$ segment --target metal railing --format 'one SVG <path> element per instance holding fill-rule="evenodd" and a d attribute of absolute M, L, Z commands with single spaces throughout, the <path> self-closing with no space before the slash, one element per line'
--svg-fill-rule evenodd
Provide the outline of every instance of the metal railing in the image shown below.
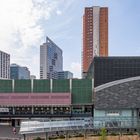
<path fill-rule="evenodd" d="M 134 117 L 135 118 L 127 117 L 94 117 L 96 118 L 90 117 L 86 117 L 84 118 L 69 119 L 49 120 L 50 119 L 44 120 L 38 120 L 22 121 L 21 124 L 20 130 L 20 134 L 38 133 L 46 132 L 61 131 L 77 130 L 75 131 L 82 130 L 98 130 L 104 127 L 107 129 L 123 129 L 132 128 L 139 129 L 140 131 L 140 121 L 138 118 Z"/>
<path fill-rule="evenodd" d="M 23 121 L 21 122 L 20 133 L 21 134 L 33 133 L 46 132 L 58 131 L 69 130 L 75 130 L 88 128 L 92 128 L 93 123 L 93 119 L 89 117 L 90 118 L 83 118 L 71 119 L 67 120 L 69 119 L 53 120 L 39 120 Z"/>

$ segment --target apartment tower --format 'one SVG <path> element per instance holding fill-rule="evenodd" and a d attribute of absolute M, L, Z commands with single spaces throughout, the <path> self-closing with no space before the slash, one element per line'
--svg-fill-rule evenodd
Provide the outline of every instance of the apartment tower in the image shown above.
<path fill-rule="evenodd" d="M 106 7 L 92 6 L 94 7 L 86 7 L 84 12 L 83 19 L 83 42 L 82 59 L 82 77 L 84 78 L 94 57 L 97 56 L 108 56 L 108 8 Z"/>
<path fill-rule="evenodd" d="M 10 54 L 8 54 L 2 51 L 0 51 L 0 79 L 10 79 Z"/>

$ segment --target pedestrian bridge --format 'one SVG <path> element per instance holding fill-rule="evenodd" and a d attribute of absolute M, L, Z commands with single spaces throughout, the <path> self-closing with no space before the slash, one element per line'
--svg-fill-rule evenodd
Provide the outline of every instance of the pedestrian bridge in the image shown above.
<path fill-rule="evenodd" d="M 84 117 L 86 118 L 81 118 L 69 119 L 71 118 L 63 119 L 57 119 L 53 120 L 49 119 L 42 119 L 23 121 L 21 122 L 20 133 L 21 134 L 28 134 L 49 132 L 72 131 L 70 130 L 74 131 L 89 130 L 98 130 L 104 127 L 108 129 L 116 129 L 120 128 L 124 129 L 131 128 L 136 129 L 140 129 L 140 120 L 136 118 L 126 117 L 88 117 Z"/>
<path fill-rule="evenodd" d="M 87 117 L 89 118 L 85 118 L 69 119 L 65 119 L 61 120 L 63 119 L 47 120 L 37 120 L 23 121 L 21 122 L 20 133 L 21 134 L 39 133 L 46 132 L 60 131 L 73 130 L 77 130 L 82 129 L 80 130 L 87 129 L 92 129 L 93 127 L 93 118 Z"/>

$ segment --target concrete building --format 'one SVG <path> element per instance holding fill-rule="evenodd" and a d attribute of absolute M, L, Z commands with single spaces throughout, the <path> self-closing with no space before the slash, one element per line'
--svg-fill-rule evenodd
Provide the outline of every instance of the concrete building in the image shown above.
<path fill-rule="evenodd" d="M 41 45 L 40 48 L 40 79 L 57 79 L 57 72 L 62 71 L 63 71 L 63 61 L 62 50 L 51 40 L 47 37 L 46 38 L 46 42 Z"/>
<path fill-rule="evenodd" d="M 30 72 L 28 68 L 27 67 L 23 67 L 16 64 L 11 64 L 10 67 L 10 79 L 30 79 Z"/>
<path fill-rule="evenodd" d="M 83 42 L 82 59 L 82 77 L 84 78 L 94 57 L 97 56 L 108 56 L 108 8 L 106 7 L 92 6 L 94 7 L 86 7 L 85 10 L 83 18 Z"/>
<path fill-rule="evenodd" d="M 36 79 L 36 76 L 34 75 L 30 75 L 30 79 Z"/>
<path fill-rule="evenodd" d="M 73 77 L 73 73 L 72 73 L 69 71 L 60 71 L 62 72 L 58 72 L 58 79 L 72 79 Z"/>
<path fill-rule="evenodd" d="M 10 79 L 10 55 L 2 51 L 0 51 L 0 79 Z"/>
<path fill-rule="evenodd" d="M 93 105 L 92 101 L 93 85 L 93 80 L 89 79 L 60 79 L 62 80 L 54 79 L 39 79 L 29 80 L 26 79 L 22 80 L 0 80 L 0 122 L 4 122 L 8 120 L 14 127 L 15 123 L 15 118 L 17 118 L 16 120 L 16 124 L 21 124 L 18 122 L 24 118 L 33 118 L 44 118 L 49 119 L 58 118 L 63 120 L 64 117 L 68 119 L 71 118 L 71 119 L 77 117 L 92 117 L 93 115 Z"/>

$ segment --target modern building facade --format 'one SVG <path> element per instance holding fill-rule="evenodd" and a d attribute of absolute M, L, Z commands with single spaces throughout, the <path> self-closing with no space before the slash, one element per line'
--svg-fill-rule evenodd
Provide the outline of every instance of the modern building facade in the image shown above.
<path fill-rule="evenodd" d="M 10 67 L 10 79 L 30 79 L 30 72 L 28 68 L 27 67 L 23 67 L 16 64 L 11 64 Z"/>
<path fill-rule="evenodd" d="M 94 76 L 94 122 L 95 126 L 99 128 L 102 127 L 111 128 L 109 127 L 120 128 L 127 128 L 128 132 L 130 128 L 135 128 L 135 132 L 139 128 L 140 122 L 140 94 L 139 96 L 140 90 L 140 57 L 135 57 L 129 56 L 131 57 L 95 57 L 90 67 L 88 75 L 90 78 Z"/>
<path fill-rule="evenodd" d="M 54 79 L 39 79 L 27 80 L 23 79 L 25 80 L 0 80 L 0 120 L 5 121 L 4 120 L 9 118 L 9 122 L 12 118 L 14 124 L 15 117 L 19 119 L 17 120 L 21 120 L 24 118 L 48 118 L 56 118 L 58 117 L 63 119 L 65 117 L 69 118 L 70 117 L 92 117 L 93 115 L 93 105 L 92 101 L 93 85 L 93 80 L 91 79 L 60 79 L 62 80 Z"/>
<path fill-rule="evenodd" d="M 60 71 L 62 72 L 58 72 L 58 79 L 72 79 L 73 77 L 73 73 L 72 73 L 69 71 Z"/>
<path fill-rule="evenodd" d="M 46 38 L 46 42 L 41 45 L 40 48 L 40 79 L 57 79 L 57 72 L 62 71 L 63 71 L 63 61 L 62 50 L 51 40 L 47 37 Z"/>
<path fill-rule="evenodd" d="M 0 51 L 0 79 L 10 79 L 10 55 L 2 51 Z"/>
<path fill-rule="evenodd" d="M 108 56 L 108 8 L 106 7 L 92 6 L 94 7 L 86 7 L 85 10 L 83 18 L 83 42 L 82 59 L 82 78 L 86 74 L 92 61 L 95 56 Z"/>
<path fill-rule="evenodd" d="M 133 128 L 138 129 L 140 124 L 140 94 L 139 96 L 140 88 L 140 76 L 135 76 L 137 77 L 125 78 L 126 79 L 117 80 L 98 86 L 94 89 L 95 93 L 94 112 L 94 118 L 96 127 L 104 127 L 111 128 L 109 127 L 127 128 Z"/>
<path fill-rule="evenodd" d="M 2 122 L 9 119 L 9 123 L 11 120 L 14 127 L 15 123 L 15 119 L 18 122 L 24 118 L 29 119 L 38 118 L 44 118 L 49 120 L 51 117 L 51 120 L 58 118 L 63 122 L 64 116 L 66 120 L 70 118 L 70 119 L 83 118 L 83 120 L 88 120 L 88 118 L 93 118 L 92 120 L 94 125 L 92 125 L 91 129 L 97 128 L 99 129 L 103 127 L 109 128 L 135 128 L 139 128 L 140 118 L 140 100 L 139 96 L 140 88 L 140 75 L 135 77 L 127 78 L 107 83 L 102 85 L 95 88 L 93 86 L 93 79 L 70 79 L 60 80 L 52 79 L 46 80 L 48 79 L 36 80 L 38 79 L 30 80 L 0 80 L 0 121 Z"/>
<path fill-rule="evenodd" d="M 119 80 L 132 77 L 140 76 L 140 59 L 139 55 L 138 57 L 119 57 L 115 56 L 117 57 L 95 57 L 92 65 L 91 69 L 93 69 L 94 75 L 94 83 L 95 87 L 96 87 L 103 84 L 117 80 Z"/>

